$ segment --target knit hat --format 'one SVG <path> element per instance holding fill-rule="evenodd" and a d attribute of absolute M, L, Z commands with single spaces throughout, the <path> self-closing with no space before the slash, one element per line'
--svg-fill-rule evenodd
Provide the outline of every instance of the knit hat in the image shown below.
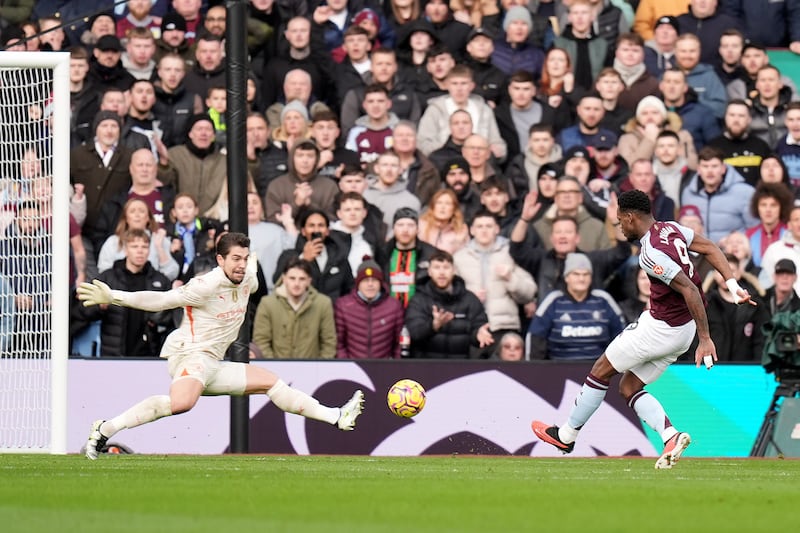
<path fill-rule="evenodd" d="M 377 31 L 380 31 L 381 26 L 379 17 L 375 11 L 369 8 L 362 8 L 353 18 L 353 25 L 360 25 L 361 22 L 368 20 L 375 24 Z"/>
<path fill-rule="evenodd" d="M 169 12 L 162 18 L 161 25 L 161 33 L 172 30 L 187 31 L 187 24 L 185 18 L 177 12 Z"/>
<path fill-rule="evenodd" d="M 667 110 L 664 102 L 655 96 L 649 95 L 641 99 L 639 103 L 636 108 L 636 116 L 638 117 L 643 110 L 647 108 L 656 108 L 661 114 L 666 121 L 667 115 Z"/>
<path fill-rule="evenodd" d="M 418 222 L 418 215 L 417 211 L 412 208 L 407 207 L 403 207 L 396 210 L 393 219 L 393 224 L 402 219 L 412 219 L 415 223 Z"/>
<path fill-rule="evenodd" d="M 290 111 L 294 111 L 299 113 L 304 119 L 307 123 L 309 120 L 309 115 L 306 106 L 302 104 L 299 100 L 293 100 L 284 106 L 280 113 L 280 121 L 283 122 L 285 115 Z"/>
<path fill-rule="evenodd" d="M 95 45 L 95 49 L 102 51 L 116 51 L 120 52 L 124 50 L 119 38 L 113 35 L 102 35 L 97 41 Z"/>
<path fill-rule="evenodd" d="M 537 181 L 541 179 L 545 175 L 553 179 L 558 179 L 559 175 L 559 170 L 556 164 L 550 163 L 544 163 L 539 169 L 537 173 Z"/>
<path fill-rule="evenodd" d="M 193 114 L 189 119 L 187 123 L 186 131 L 187 135 L 192 129 L 195 124 L 201 121 L 208 121 L 214 128 L 214 123 L 208 114 L 202 113 Z"/>
<path fill-rule="evenodd" d="M 658 28 L 661 24 L 666 24 L 670 25 L 675 29 L 676 33 L 680 34 L 680 28 L 678 20 L 676 17 L 672 16 L 664 15 L 666 16 L 659 17 L 656 21 L 654 25 L 654 29 Z"/>
<path fill-rule="evenodd" d="M 102 110 L 96 114 L 93 122 L 92 131 L 95 132 L 100 123 L 106 120 L 111 120 L 115 121 L 120 128 L 122 127 L 122 120 L 120 116 L 114 111 Z"/>
<path fill-rule="evenodd" d="M 699 218 L 702 220 L 702 216 L 700 211 L 698 207 L 693 205 L 684 205 L 679 212 L 678 220 L 679 220 L 686 216 L 691 216 Z"/>
<path fill-rule="evenodd" d="M 568 253 L 566 259 L 564 269 L 564 276 L 576 270 L 583 270 L 592 272 L 592 264 L 588 257 L 582 253 Z"/>
<path fill-rule="evenodd" d="M 453 170 L 460 169 L 466 172 L 471 179 L 471 172 L 469 164 L 466 159 L 460 156 L 451 158 L 447 161 L 442 169 L 441 176 L 446 177 L 449 172 Z"/>
<path fill-rule="evenodd" d="M 369 278 L 373 278 L 382 283 L 384 280 L 383 272 L 379 265 L 369 256 L 364 256 L 363 262 L 359 265 L 355 282 L 356 288 L 362 280 Z"/>
<path fill-rule="evenodd" d="M 507 31 L 509 26 L 512 21 L 520 20 L 526 23 L 529 29 L 533 27 L 532 19 L 530 11 L 526 7 L 520 6 L 514 6 L 508 10 L 504 18 L 502 26 L 504 31 Z"/>

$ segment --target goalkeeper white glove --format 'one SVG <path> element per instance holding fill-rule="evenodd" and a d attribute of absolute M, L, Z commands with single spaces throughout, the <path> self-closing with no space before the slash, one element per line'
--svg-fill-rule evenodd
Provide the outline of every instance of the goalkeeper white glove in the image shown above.
<path fill-rule="evenodd" d="M 732 296 L 735 304 L 739 304 L 743 302 L 744 299 L 737 293 L 740 291 L 746 292 L 738 283 L 736 279 L 732 278 L 727 280 L 726 281 L 726 285 Z"/>
<path fill-rule="evenodd" d="M 83 305 L 87 307 L 96 305 L 111 304 L 113 299 L 112 293 L 110 287 L 102 281 L 96 279 L 91 283 L 81 283 L 76 290 L 78 298 L 83 302 Z"/>

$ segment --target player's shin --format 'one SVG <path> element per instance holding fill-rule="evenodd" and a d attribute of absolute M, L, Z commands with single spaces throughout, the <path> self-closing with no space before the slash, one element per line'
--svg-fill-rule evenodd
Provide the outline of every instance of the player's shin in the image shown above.
<path fill-rule="evenodd" d="M 116 417 L 106 422 L 101 426 L 100 430 L 102 434 L 110 437 L 117 432 L 123 429 L 129 429 L 158 419 L 172 414 L 170 397 L 167 395 L 156 395 L 147 398 Z"/>
<path fill-rule="evenodd" d="M 672 425 L 663 407 L 656 398 L 644 390 L 640 390 L 628 399 L 628 404 L 636 413 L 638 417 L 659 434 L 664 442 L 670 439 L 677 431 Z"/>
<path fill-rule="evenodd" d="M 589 374 L 586 379 L 582 388 L 570 413 L 567 424 L 562 425 L 559 429 L 559 438 L 566 443 L 574 442 L 577 437 L 578 432 L 600 406 L 605 398 L 609 386 L 609 382 L 601 379 Z"/>
<path fill-rule="evenodd" d="M 279 378 L 274 386 L 267 391 L 267 395 L 276 406 L 285 412 L 301 415 L 305 417 L 330 423 L 335 424 L 340 416 L 340 412 L 338 408 L 327 407 L 320 404 L 318 400 L 307 394 L 291 387 L 281 380 Z"/>

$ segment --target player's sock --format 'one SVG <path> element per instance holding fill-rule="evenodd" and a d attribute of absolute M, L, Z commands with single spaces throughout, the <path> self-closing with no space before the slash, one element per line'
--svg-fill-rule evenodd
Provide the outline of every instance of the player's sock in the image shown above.
<path fill-rule="evenodd" d="M 640 390 L 628 399 L 628 405 L 636 412 L 637 416 L 661 436 L 664 443 L 675 435 L 677 431 L 672 425 L 661 404 L 655 397 L 644 390 Z"/>
<path fill-rule="evenodd" d="M 158 419 L 172 414 L 171 407 L 171 401 L 169 395 L 156 395 L 147 398 L 116 417 L 102 424 L 99 431 L 105 436 L 110 437 L 121 430 L 135 427 Z"/>
<path fill-rule="evenodd" d="M 338 408 L 333 408 L 321 405 L 318 400 L 307 394 L 291 387 L 279 379 L 274 386 L 267 391 L 267 394 L 275 405 L 283 411 L 301 415 L 305 417 L 330 423 L 335 424 L 339 418 L 340 412 Z"/>
<path fill-rule="evenodd" d="M 598 378 L 589 373 L 571 411 L 567 423 L 559 427 L 559 439 L 565 443 L 569 443 L 574 442 L 577 437 L 578 432 L 599 407 L 604 399 L 609 387 L 609 382 Z"/>

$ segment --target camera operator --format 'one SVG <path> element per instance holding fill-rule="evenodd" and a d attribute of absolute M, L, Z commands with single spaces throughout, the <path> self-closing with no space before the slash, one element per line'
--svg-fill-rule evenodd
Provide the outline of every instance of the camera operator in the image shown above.
<path fill-rule="evenodd" d="M 800 298 L 794 290 L 794 285 L 797 280 L 797 269 L 795 263 L 789 259 L 781 259 L 775 264 L 774 273 L 774 285 L 766 291 L 765 299 L 768 304 L 770 316 L 774 316 L 777 312 L 792 312 L 800 310 Z"/>
<path fill-rule="evenodd" d="M 315 289 L 335 301 L 338 297 L 349 293 L 354 286 L 354 282 L 348 258 L 351 243 L 350 234 L 329 229 L 330 221 L 325 210 L 314 208 L 303 208 L 298 214 L 297 226 L 301 228 L 294 250 L 285 250 L 278 259 L 276 273 L 283 272 L 285 266 L 292 258 L 299 257 L 310 262 L 312 267 L 312 284 Z M 278 274 L 274 279 L 277 283 Z"/>

